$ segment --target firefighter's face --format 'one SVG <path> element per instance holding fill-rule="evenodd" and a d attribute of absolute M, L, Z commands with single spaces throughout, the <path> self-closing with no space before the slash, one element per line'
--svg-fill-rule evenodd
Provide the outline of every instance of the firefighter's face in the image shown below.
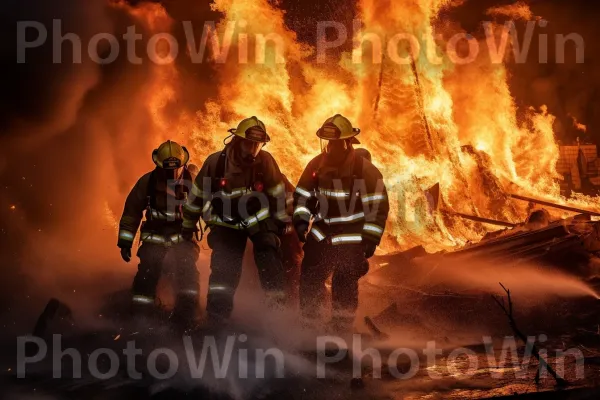
<path fill-rule="evenodd" d="M 348 144 L 346 140 L 332 140 L 328 141 L 325 147 L 325 152 L 326 156 L 331 162 L 335 163 L 339 163 L 343 162 L 347 155 L 347 153 L 350 148 L 349 142 Z"/>
<path fill-rule="evenodd" d="M 244 139 L 240 141 L 239 147 L 241 154 L 242 159 L 247 160 L 255 160 L 258 155 L 260 151 L 264 144 L 262 143 L 256 142 L 249 140 Z"/>
<path fill-rule="evenodd" d="M 347 144 L 345 140 L 332 140 L 327 143 L 326 150 L 327 153 L 335 156 L 341 153 L 345 153 L 347 149 Z"/>
<path fill-rule="evenodd" d="M 183 172 L 184 168 L 180 167 L 181 168 L 173 169 L 159 169 L 160 172 L 162 176 L 166 181 L 173 180 L 179 180 L 183 176 Z"/>

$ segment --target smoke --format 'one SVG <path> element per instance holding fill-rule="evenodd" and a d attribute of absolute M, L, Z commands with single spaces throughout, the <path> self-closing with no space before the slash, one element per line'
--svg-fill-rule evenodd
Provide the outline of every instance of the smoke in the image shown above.
<path fill-rule="evenodd" d="M 121 211 L 125 197 L 139 176 L 153 168 L 150 153 L 161 141 L 169 138 L 180 140 L 188 132 L 157 131 L 147 102 L 151 92 L 162 88 L 148 86 L 154 75 L 165 70 L 146 60 L 141 66 L 128 63 L 124 53 L 114 64 L 100 65 L 85 57 L 87 42 L 97 33 L 111 34 L 119 38 L 134 24 L 138 33 L 148 33 L 148 26 L 132 15 L 127 5 L 98 0 L 85 2 L 66 0 L 54 2 L 28 0 L 10 2 L 1 18 L 7 41 L 2 43 L 1 55 L 7 79 L 0 97 L 0 144 L 5 150 L 0 158 L 0 218 L 3 238 L 0 242 L 4 276 L 0 298 L 3 312 L 13 313 L 18 306 L 40 309 L 49 296 L 79 295 L 81 304 L 100 294 L 128 285 L 136 267 L 131 264 L 124 268 L 116 247 L 115 209 Z M 199 110 L 206 99 L 214 94 L 215 82 L 211 80 L 210 66 L 186 64 L 184 57 L 180 57 L 176 82 L 180 95 L 157 107 L 166 124 L 183 110 Z M 28 50 L 26 64 L 16 64 L 16 25 L 17 21 L 37 21 L 47 26 L 49 40 L 40 48 Z M 77 33 L 83 46 L 83 63 L 72 63 L 73 45 L 66 40 L 62 45 L 63 63 L 53 64 L 52 20 L 61 20 L 63 34 Z M 189 1 L 175 3 L 163 19 L 176 18 L 195 19 L 212 18 L 208 4 Z M 145 49 L 149 34 L 137 43 L 139 54 Z M 141 3 L 138 7 L 150 7 L 150 3 Z M 96 284 L 100 276 L 104 285 Z"/>
<path fill-rule="evenodd" d="M 16 21 L 40 21 L 51 30 L 53 19 L 61 19 L 63 33 L 76 32 L 84 44 L 96 33 L 110 33 L 121 38 L 128 26 L 135 25 L 138 32 L 148 33 L 148 25 L 133 15 L 128 7 L 155 7 L 153 2 L 114 3 L 105 0 L 75 1 L 10 0 L 0 18 L 3 34 L 0 55 L 6 79 L 0 98 L 0 144 L 5 151 L 0 154 L 0 247 L 5 278 L 1 280 L 0 302 L 14 304 L 34 292 L 41 300 L 50 295 L 64 296 L 81 293 L 85 281 L 101 293 L 128 284 L 135 270 L 135 265 L 124 266 L 117 253 L 114 222 L 127 193 L 140 176 L 152 168 L 150 153 L 162 140 L 169 138 L 188 144 L 190 133 L 170 130 L 182 116 L 194 120 L 196 113 L 207 115 L 208 101 L 219 102 L 218 91 L 222 77 L 210 63 L 192 64 L 188 57 L 179 57 L 175 65 L 159 67 L 146 60 L 143 65 L 132 65 L 123 57 L 111 65 L 99 65 L 83 58 L 83 64 L 70 63 L 71 43 L 61 45 L 66 63 L 52 64 L 53 47 L 51 43 L 27 53 L 27 64 L 16 64 Z M 568 138 L 572 117 L 588 127 L 588 139 L 597 127 L 597 67 L 590 56 L 584 65 L 541 65 L 536 63 L 510 66 L 513 72 L 511 89 L 522 107 L 549 105 L 549 113 L 557 115 L 561 138 Z M 277 4 L 286 11 L 285 22 L 303 42 L 316 45 L 316 21 L 335 20 L 350 26 L 356 10 L 340 0 L 297 2 L 283 0 Z M 548 19 L 556 32 L 567 33 L 576 30 L 586 37 L 586 44 L 594 47 L 594 8 L 588 3 L 580 7 L 552 1 L 531 4 L 533 14 Z M 169 31 L 185 44 L 182 20 L 191 21 L 199 38 L 204 21 L 218 21 L 223 15 L 212 10 L 210 2 L 186 1 L 165 2 L 166 15 L 161 20 L 170 20 Z M 448 12 L 469 31 L 475 31 L 489 8 L 502 2 L 467 2 Z M 166 82 L 177 95 L 164 94 L 164 102 L 149 109 L 147 100 L 163 87 L 149 85 L 153 82 Z M 193 138 L 203 143 L 212 142 L 215 132 L 201 132 Z M 148 34 L 137 44 L 140 55 L 145 48 Z M 585 54 L 595 54 L 590 46 Z M 218 111 L 213 117 L 222 121 Z M 96 285 L 100 276 L 104 285 Z"/>

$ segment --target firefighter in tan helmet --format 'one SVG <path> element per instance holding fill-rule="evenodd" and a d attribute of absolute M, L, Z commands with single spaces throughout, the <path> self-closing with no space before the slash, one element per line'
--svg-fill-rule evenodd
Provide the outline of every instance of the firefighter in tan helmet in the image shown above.
<path fill-rule="evenodd" d="M 176 301 L 172 317 L 178 323 L 189 325 L 196 319 L 199 302 L 199 278 L 196 265 L 199 255 L 199 247 L 195 240 L 184 241 L 181 235 L 181 231 L 183 219 L 182 208 L 191 185 L 192 175 L 188 169 L 189 153 L 185 147 L 170 140 L 160 145 L 151 155 L 156 168 L 142 176 L 128 195 L 119 227 L 118 246 L 121 250 L 122 259 L 130 263 L 135 236 L 141 221 L 145 217 L 140 230 L 140 247 L 137 252 L 140 262 L 132 287 L 133 296 L 132 300 L 134 308 L 138 310 L 152 310 L 155 302 L 157 284 L 164 270 L 170 270 L 174 278 Z M 169 268 L 164 268 L 166 260 L 170 261 Z"/>
<path fill-rule="evenodd" d="M 209 230 L 207 241 L 212 250 L 211 267 L 207 300 L 207 313 L 210 321 L 218 322 L 228 319 L 233 309 L 234 296 L 240 280 L 243 257 L 248 238 L 253 242 L 254 256 L 261 284 L 271 303 L 280 304 L 284 299 L 285 272 L 282 265 L 280 250 L 280 236 L 289 218 L 285 209 L 285 190 L 283 177 L 272 155 L 261 149 L 271 140 L 264 124 L 256 116 L 242 120 L 237 127 L 229 130 L 231 140 L 226 144 L 224 149 L 209 156 L 202 167 L 194 183 L 191 194 L 184 208 L 183 235 L 187 238 L 191 238 L 200 216 L 205 221 Z"/>
<path fill-rule="evenodd" d="M 332 274 L 332 324 L 335 329 L 346 332 L 352 328 L 358 303 L 358 280 L 368 272 L 368 259 L 372 257 L 383 235 L 389 210 L 387 193 L 380 171 L 369 161 L 369 153 L 364 150 L 359 154 L 352 146 L 360 142 L 355 138 L 360 132 L 347 118 L 338 114 L 326 120 L 317 133 L 322 142 L 322 153 L 309 162 L 298 183 L 295 193 L 293 223 L 300 240 L 305 242 L 300 282 L 300 303 L 303 316 L 312 320 L 319 316 L 319 309 L 323 304 L 326 292 L 325 282 Z"/>

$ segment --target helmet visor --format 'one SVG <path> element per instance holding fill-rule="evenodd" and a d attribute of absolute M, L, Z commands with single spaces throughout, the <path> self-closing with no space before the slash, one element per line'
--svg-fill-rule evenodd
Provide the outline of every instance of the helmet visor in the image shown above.
<path fill-rule="evenodd" d="M 258 155 L 260 151 L 264 145 L 264 143 L 254 141 L 250 140 L 240 140 L 239 146 L 241 153 L 242 158 L 248 160 L 254 160 Z"/>

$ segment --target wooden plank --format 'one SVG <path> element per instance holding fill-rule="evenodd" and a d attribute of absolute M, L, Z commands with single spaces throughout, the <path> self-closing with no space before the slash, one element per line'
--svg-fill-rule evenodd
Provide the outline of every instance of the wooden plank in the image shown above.
<path fill-rule="evenodd" d="M 510 197 L 517 199 L 534 203 L 554 208 L 561 209 L 567 211 L 595 216 L 600 216 L 600 213 L 592 211 L 586 210 L 581 209 L 557 204 L 546 201 L 530 198 L 524 196 L 513 194 L 509 194 Z"/>

